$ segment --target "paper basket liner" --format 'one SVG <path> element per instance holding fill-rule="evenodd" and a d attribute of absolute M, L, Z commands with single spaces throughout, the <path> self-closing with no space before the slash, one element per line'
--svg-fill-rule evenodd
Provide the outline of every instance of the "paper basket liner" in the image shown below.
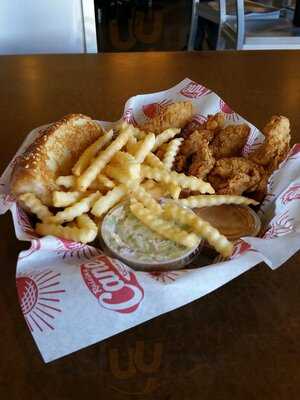
<path fill-rule="evenodd" d="M 49 362 L 135 326 L 143 322 L 182 306 L 211 292 L 263 261 L 274 270 L 300 249 L 299 217 L 300 213 L 300 143 L 294 146 L 281 166 L 269 179 L 267 195 L 260 208 L 260 216 L 265 227 L 264 238 L 243 238 L 236 243 L 233 255 L 229 261 L 215 263 L 202 267 L 177 271 L 155 272 L 137 272 L 119 261 L 109 258 L 98 249 L 91 246 L 50 236 L 41 238 L 36 235 L 25 212 L 17 205 L 14 199 L 9 193 L 9 180 L 13 166 L 17 159 L 34 139 L 43 132 L 45 126 L 33 130 L 26 138 L 0 179 L 0 214 L 10 210 L 12 214 L 17 239 L 31 241 L 30 249 L 20 252 L 17 264 L 16 281 L 20 305 L 27 324 L 45 362 Z M 247 122 L 251 129 L 243 154 L 248 154 L 263 142 L 263 135 L 259 130 L 232 110 L 222 99 L 210 90 L 189 79 L 185 79 L 177 85 L 165 91 L 131 97 L 126 103 L 122 118 L 135 125 L 154 117 L 165 107 L 175 101 L 182 100 L 192 100 L 196 112 L 194 119 L 204 122 L 208 115 L 223 111 L 226 116 L 226 124 Z M 98 121 L 107 130 L 116 123 Z"/>

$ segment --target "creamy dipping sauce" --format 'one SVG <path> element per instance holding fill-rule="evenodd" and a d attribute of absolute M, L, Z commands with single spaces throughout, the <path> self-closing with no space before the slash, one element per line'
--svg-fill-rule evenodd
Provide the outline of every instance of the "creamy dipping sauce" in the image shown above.
<path fill-rule="evenodd" d="M 126 259 L 129 259 L 135 262 L 156 263 L 177 259 L 190 254 L 192 250 L 170 240 L 164 238 L 151 230 L 136 218 L 131 212 L 127 202 L 116 207 L 109 212 L 103 220 L 101 230 L 102 238 L 108 248 L 118 255 Z"/>
<path fill-rule="evenodd" d="M 261 226 L 260 220 L 256 213 L 250 207 L 239 205 L 220 205 L 211 207 L 195 208 L 193 211 L 199 216 L 216 228 L 230 240 L 234 241 L 244 236 L 257 236 Z"/>

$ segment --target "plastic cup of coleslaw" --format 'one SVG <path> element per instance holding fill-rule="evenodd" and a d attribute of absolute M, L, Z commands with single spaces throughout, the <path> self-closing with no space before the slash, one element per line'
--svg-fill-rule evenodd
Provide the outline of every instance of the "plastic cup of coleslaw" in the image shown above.
<path fill-rule="evenodd" d="M 135 217 L 131 212 L 129 206 L 129 202 L 123 202 L 111 209 L 104 218 L 100 227 L 99 238 L 103 248 L 111 256 L 117 258 L 133 268 L 137 270 L 150 271 L 156 271 L 180 269 L 192 262 L 199 253 L 201 248 L 201 243 L 191 249 L 164 238 L 151 230 Z"/>

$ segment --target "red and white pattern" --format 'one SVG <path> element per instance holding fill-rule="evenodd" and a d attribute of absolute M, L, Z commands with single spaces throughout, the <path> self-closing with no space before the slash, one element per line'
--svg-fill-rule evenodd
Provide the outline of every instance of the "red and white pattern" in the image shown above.
<path fill-rule="evenodd" d="M 125 266 L 115 260 L 111 259 L 103 255 L 97 257 L 90 261 L 80 266 L 82 278 L 90 291 L 97 299 L 100 306 L 108 310 L 120 313 L 133 313 L 139 306 L 144 296 L 144 291 L 138 281 L 134 272 Z"/>
<path fill-rule="evenodd" d="M 35 252 L 40 250 L 41 246 L 41 240 L 39 239 L 33 239 L 31 242 L 31 246 L 28 250 L 24 251 L 21 252 L 19 256 L 19 260 L 21 260 L 30 256 Z"/>
<path fill-rule="evenodd" d="M 267 193 L 262 203 L 261 204 L 260 208 L 258 212 L 259 215 L 261 215 L 265 214 L 265 210 L 268 205 L 273 201 L 274 201 L 275 195 L 271 193 Z"/>
<path fill-rule="evenodd" d="M 40 272 L 19 276 L 16 279 L 17 291 L 22 312 L 29 328 L 32 332 L 36 330 L 43 332 L 47 330 L 54 330 L 55 326 L 54 321 L 57 315 L 61 313 L 62 309 L 57 306 L 60 301 L 60 296 L 66 291 L 60 287 L 60 273 L 56 273 L 50 270 L 47 271 Z"/>
<path fill-rule="evenodd" d="M 298 158 L 300 158 L 300 144 L 295 144 L 291 149 L 288 154 L 287 156 L 287 160 L 294 160 Z"/>
<path fill-rule="evenodd" d="M 206 122 L 207 121 L 207 117 L 201 114 L 197 114 L 193 116 L 192 122 L 196 122 L 200 124 L 202 124 Z"/>
<path fill-rule="evenodd" d="M 149 272 L 150 277 L 159 282 L 164 283 L 162 284 L 167 284 L 171 283 L 175 281 L 182 275 L 187 272 L 185 270 L 181 270 L 179 271 L 155 271 Z"/>
<path fill-rule="evenodd" d="M 152 119 L 162 112 L 166 107 L 172 103 L 170 100 L 164 99 L 159 102 L 156 102 L 148 104 L 142 106 L 142 109 L 144 114 L 148 119 Z"/>
<path fill-rule="evenodd" d="M 276 238 L 280 236 L 282 236 L 294 231 L 294 218 L 290 217 L 287 210 L 283 214 L 278 217 L 273 218 L 269 226 L 270 226 L 266 233 L 264 234 L 263 238 L 266 239 L 271 239 Z"/>
<path fill-rule="evenodd" d="M 133 110 L 132 108 L 129 108 L 124 112 L 123 116 L 123 120 L 127 122 L 129 124 L 134 125 L 132 126 L 136 126 L 138 125 L 133 114 Z"/>
<path fill-rule="evenodd" d="M 17 221 L 19 225 L 25 234 L 26 233 L 29 237 L 34 238 L 38 238 L 38 236 L 34 230 L 29 220 L 28 216 L 24 210 L 20 207 L 17 205 L 16 204 L 16 209 Z"/>
<path fill-rule="evenodd" d="M 62 256 L 62 259 L 68 258 L 72 258 L 74 257 L 78 259 L 83 259 L 81 258 L 89 259 L 101 254 L 100 250 L 86 244 L 65 239 L 59 238 L 56 239 L 59 241 L 59 244 L 56 251 L 57 253 L 58 254 Z"/>
<path fill-rule="evenodd" d="M 232 259 L 236 258 L 241 255 L 251 250 L 254 250 L 250 247 L 252 246 L 243 240 L 241 239 L 235 243 L 233 253 L 230 258 Z"/>
<path fill-rule="evenodd" d="M 197 83 L 192 81 L 193 82 L 189 82 L 184 88 L 180 90 L 180 94 L 181 94 L 186 97 L 194 99 L 199 98 L 201 97 L 209 94 L 213 92 L 212 91 L 201 85 Z"/>
<path fill-rule="evenodd" d="M 227 120 L 228 119 L 233 121 L 237 121 L 238 119 L 238 117 L 236 113 L 221 99 L 220 98 L 219 103 L 220 111 L 224 113 Z"/>
<path fill-rule="evenodd" d="M 243 149 L 242 154 L 244 156 L 246 156 L 257 149 L 263 142 L 262 137 L 261 139 L 258 135 L 258 131 L 256 128 L 252 128 L 250 133 L 247 139 L 247 141 Z"/>
<path fill-rule="evenodd" d="M 15 201 L 14 195 L 13 197 L 11 194 L 4 194 L 2 195 L 1 196 L 1 203 L 2 203 L 1 205 L 6 208 L 10 208 Z M 1 183 L 0 185 L 2 185 Z M 4 184 L 3 185 L 4 187 Z"/>
<path fill-rule="evenodd" d="M 300 184 L 296 184 L 296 185 L 289 187 L 281 196 L 281 203 L 284 205 L 294 200 L 300 200 Z"/>

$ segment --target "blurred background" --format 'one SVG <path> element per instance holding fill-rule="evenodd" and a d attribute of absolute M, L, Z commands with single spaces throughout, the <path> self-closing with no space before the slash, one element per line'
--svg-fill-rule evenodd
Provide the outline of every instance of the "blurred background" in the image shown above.
<path fill-rule="evenodd" d="M 263 0 L 259 1 L 233 0 L 104 0 L 0 0 L 0 54 L 71 53 L 123 52 L 134 51 L 191 51 L 233 49 L 245 50 L 274 49 L 300 49 L 300 0 Z"/>

